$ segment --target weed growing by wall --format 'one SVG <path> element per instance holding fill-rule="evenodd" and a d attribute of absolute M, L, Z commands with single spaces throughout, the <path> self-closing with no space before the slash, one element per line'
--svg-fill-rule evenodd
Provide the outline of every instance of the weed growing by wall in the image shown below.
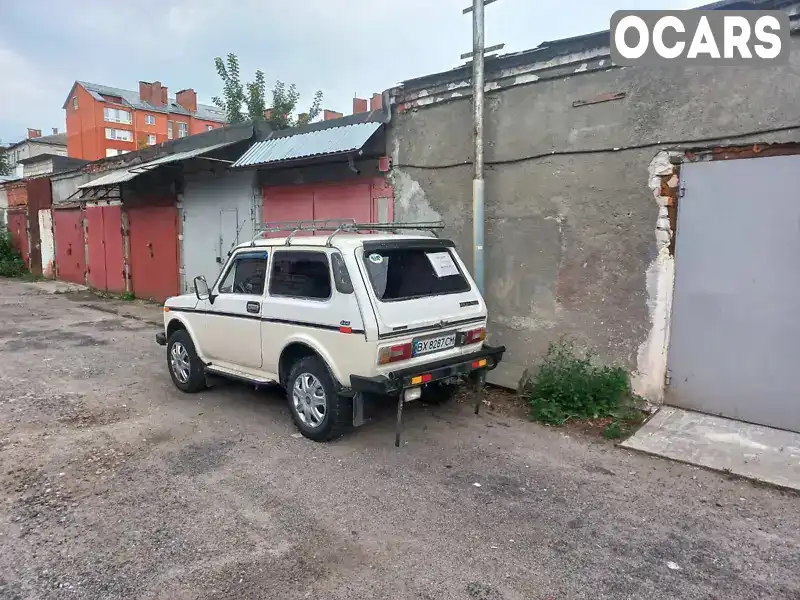
<path fill-rule="evenodd" d="M 550 344 L 548 351 L 536 370 L 522 385 L 522 394 L 530 406 L 532 419 L 551 425 L 562 425 L 570 421 L 611 418 L 603 433 L 609 439 L 624 437 L 631 428 L 642 421 L 643 415 L 640 409 L 643 403 L 631 390 L 629 375 L 626 369 L 618 366 L 596 365 L 591 353 L 579 354 L 576 350 L 572 341 L 562 340 Z"/>
<path fill-rule="evenodd" d="M 26 273 L 26 269 L 21 256 L 13 246 L 10 232 L 4 227 L 0 226 L 0 276 L 9 277 L 17 277 Z"/>

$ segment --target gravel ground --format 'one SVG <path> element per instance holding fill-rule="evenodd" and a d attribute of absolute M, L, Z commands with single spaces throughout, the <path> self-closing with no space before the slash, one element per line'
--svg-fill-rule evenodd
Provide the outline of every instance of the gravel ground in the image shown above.
<path fill-rule="evenodd" d="M 42 294 L 21 283 L 0 280 L 0 598 L 184 599 L 257 598 L 530 600 L 552 598 L 722 598 L 800 598 L 800 497 L 627 451 L 499 414 L 472 415 L 466 405 L 408 406 L 403 448 L 393 447 L 392 420 L 370 424 L 337 442 L 321 445 L 297 437 L 280 393 L 229 383 L 192 397 L 173 389 L 151 324 L 85 308 L 63 296 Z"/>

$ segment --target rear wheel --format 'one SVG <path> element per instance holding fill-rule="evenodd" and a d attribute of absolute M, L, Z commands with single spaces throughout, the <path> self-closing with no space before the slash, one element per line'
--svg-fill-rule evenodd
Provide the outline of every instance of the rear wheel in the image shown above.
<path fill-rule="evenodd" d="M 170 335 L 167 342 L 167 364 L 173 382 L 177 388 L 186 393 L 194 393 L 200 391 L 206 387 L 204 369 L 197 354 L 191 337 L 185 329 L 179 329 Z"/>
<path fill-rule="evenodd" d="M 315 356 L 308 356 L 299 360 L 293 365 L 286 383 L 287 397 L 293 420 L 300 431 L 304 436 L 315 441 L 327 441 L 340 437 L 352 424 L 352 399 L 340 396 L 328 369 L 322 360 Z"/>

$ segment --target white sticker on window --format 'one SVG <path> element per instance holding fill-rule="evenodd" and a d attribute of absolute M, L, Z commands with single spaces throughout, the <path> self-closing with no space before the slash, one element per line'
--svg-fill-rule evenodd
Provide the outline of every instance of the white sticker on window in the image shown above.
<path fill-rule="evenodd" d="M 381 264 L 383 261 L 383 257 L 381 254 L 375 253 L 371 253 L 368 258 L 371 262 L 375 264 Z"/>
<path fill-rule="evenodd" d="M 432 266 L 437 277 L 441 278 L 448 276 L 456 275 L 459 273 L 458 269 L 449 252 L 445 251 L 444 252 L 426 253 L 426 255 Z"/>

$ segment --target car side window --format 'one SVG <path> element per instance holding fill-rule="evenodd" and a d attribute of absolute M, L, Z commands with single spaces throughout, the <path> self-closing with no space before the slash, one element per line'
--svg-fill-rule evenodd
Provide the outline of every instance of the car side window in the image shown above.
<path fill-rule="evenodd" d="M 269 287 L 269 295 L 320 300 L 331 298 L 332 291 L 330 269 L 328 258 L 324 252 L 298 251 L 279 251 L 274 254 Z"/>
<path fill-rule="evenodd" d="M 232 294 L 263 295 L 267 268 L 267 253 L 261 252 L 257 253 L 247 253 L 237 256 L 232 262 L 225 276 L 218 286 L 218 293 L 223 294 Z"/>

